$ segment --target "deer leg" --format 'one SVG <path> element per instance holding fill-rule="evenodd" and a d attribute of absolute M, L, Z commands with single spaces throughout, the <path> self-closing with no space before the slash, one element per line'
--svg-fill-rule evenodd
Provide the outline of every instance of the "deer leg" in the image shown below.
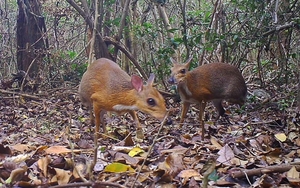
<path fill-rule="evenodd" d="M 94 158 L 92 168 L 93 168 L 97 161 L 98 146 L 98 142 L 99 128 L 101 123 L 101 119 L 103 119 L 103 117 L 101 117 L 101 112 L 102 112 L 101 108 L 96 105 L 98 104 L 93 103 L 93 107 L 95 116 L 95 125 L 94 142 Z M 104 122 L 102 122 L 104 130 L 103 131 L 105 134 L 106 132 L 106 130 Z"/>
<path fill-rule="evenodd" d="M 95 120 L 92 108 L 93 107 L 89 107 L 90 119 L 91 125 L 94 126 L 95 124 Z"/>
<path fill-rule="evenodd" d="M 180 127 L 182 127 L 182 123 L 183 123 L 186 116 L 188 110 L 190 106 L 190 103 L 188 102 L 183 102 L 181 114 L 180 121 Z"/>
<path fill-rule="evenodd" d="M 129 111 L 130 114 L 134 120 L 136 125 L 136 134 L 137 138 L 142 139 L 144 139 L 144 136 L 141 124 L 140 124 L 139 120 L 135 111 Z"/>
<path fill-rule="evenodd" d="M 222 99 L 217 99 L 212 101 L 214 106 L 215 106 L 216 110 L 217 108 L 218 114 L 217 119 L 219 119 L 219 117 L 224 115 L 225 113 L 225 111 L 222 105 Z"/>
<path fill-rule="evenodd" d="M 217 110 L 218 111 L 218 115 L 216 119 L 217 121 L 220 117 L 224 117 L 222 119 L 224 122 L 225 123 L 231 124 L 228 116 L 227 115 L 226 113 L 225 115 L 225 111 L 222 105 L 222 99 L 219 99 L 211 101 L 213 102 L 213 104 Z"/>
<path fill-rule="evenodd" d="M 199 119 L 201 127 L 202 135 L 202 140 L 204 140 L 205 133 L 204 118 L 204 113 L 206 105 L 206 102 L 202 101 L 200 104 L 199 111 Z"/>

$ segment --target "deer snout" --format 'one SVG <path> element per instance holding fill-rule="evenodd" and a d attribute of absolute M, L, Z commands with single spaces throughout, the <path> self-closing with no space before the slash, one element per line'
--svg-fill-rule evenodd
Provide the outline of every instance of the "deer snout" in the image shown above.
<path fill-rule="evenodd" d="M 174 76 L 173 76 L 169 78 L 168 81 L 169 84 L 176 84 L 176 80 L 175 80 Z"/>

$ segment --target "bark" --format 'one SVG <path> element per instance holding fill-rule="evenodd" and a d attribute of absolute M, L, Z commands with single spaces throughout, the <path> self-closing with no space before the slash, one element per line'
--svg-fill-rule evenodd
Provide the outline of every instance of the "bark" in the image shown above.
<path fill-rule="evenodd" d="M 18 0 L 19 13 L 17 19 L 17 59 L 18 69 L 27 72 L 30 77 L 37 77 L 39 69 L 42 65 L 42 59 L 45 54 L 45 48 L 47 41 L 44 40 L 43 36 L 46 31 L 45 23 L 44 18 L 41 14 L 40 5 L 39 1 L 35 0 Z M 31 65 L 34 59 L 36 59 L 35 63 Z"/>

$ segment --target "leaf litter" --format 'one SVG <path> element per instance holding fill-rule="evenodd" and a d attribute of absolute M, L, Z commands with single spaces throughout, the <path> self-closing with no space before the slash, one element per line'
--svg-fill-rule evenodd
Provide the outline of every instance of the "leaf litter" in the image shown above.
<path fill-rule="evenodd" d="M 263 106 L 257 102 L 248 102 L 241 114 L 237 113 L 235 107 L 226 106 L 230 122 L 214 119 L 215 112 L 211 104 L 206 109 L 206 116 L 205 127 L 207 131 L 203 142 L 201 138 L 201 130 L 199 126 L 197 108 L 193 108 L 187 115 L 186 121 L 180 129 L 179 123 L 180 105 L 169 98 L 165 99 L 170 109 L 171 125 L 164 125 L 161 132 L 157 132 L 160 122 L 142 113 L 138 113 L 144 128 L 145 140 L 136 140 L 134 122 L 129 115 L 119 116 L 109 114 L 105 116 L 108 123 L 107 127 L 110 134 L 106 137 L 99 138 L 98 157 L 96 165 L 91 169 L 94 152 L 94 128 L 89 125 L 89 115 L 87 110 L 81 108 L 76 89 L 67 89 L 64 88 L 46 92 L 38 96 L 40 100 L 11 97 L 0 102 L 0 122 L 1 126 L 0 139 L 0 178 L 2 186 L 37 187 L 70 187 L 81 186 L 140 187 L 224 187 L 297 187 L 300 183 L 300 159 L 299 114 L 293 106 L 282 111 L 270 104 Z M 158 133 L 158 139 L 154 140 Z"/>

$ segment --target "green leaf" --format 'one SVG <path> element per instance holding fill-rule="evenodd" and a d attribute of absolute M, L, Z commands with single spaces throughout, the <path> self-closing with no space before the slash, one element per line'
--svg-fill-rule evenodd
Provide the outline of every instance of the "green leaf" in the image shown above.
<path fill-rule="evenodd" d="M 214 168 L 214 170 L 208 177 L 209 180 L 216 181 L 219 179 L 218 175 L 216 170 Z"/>
<path fill-rule="evenodd" d="M 77 53 L 73 51 L 69 51 L 67 52 L 70 58 L 70 59 L 74 59 L 76 57 Z"/>
<path fill-rule="evenodd" d="M 172 29 L 167 30 L 167 32 L 173 33 L 179 29 L 174 28 Z"/>

